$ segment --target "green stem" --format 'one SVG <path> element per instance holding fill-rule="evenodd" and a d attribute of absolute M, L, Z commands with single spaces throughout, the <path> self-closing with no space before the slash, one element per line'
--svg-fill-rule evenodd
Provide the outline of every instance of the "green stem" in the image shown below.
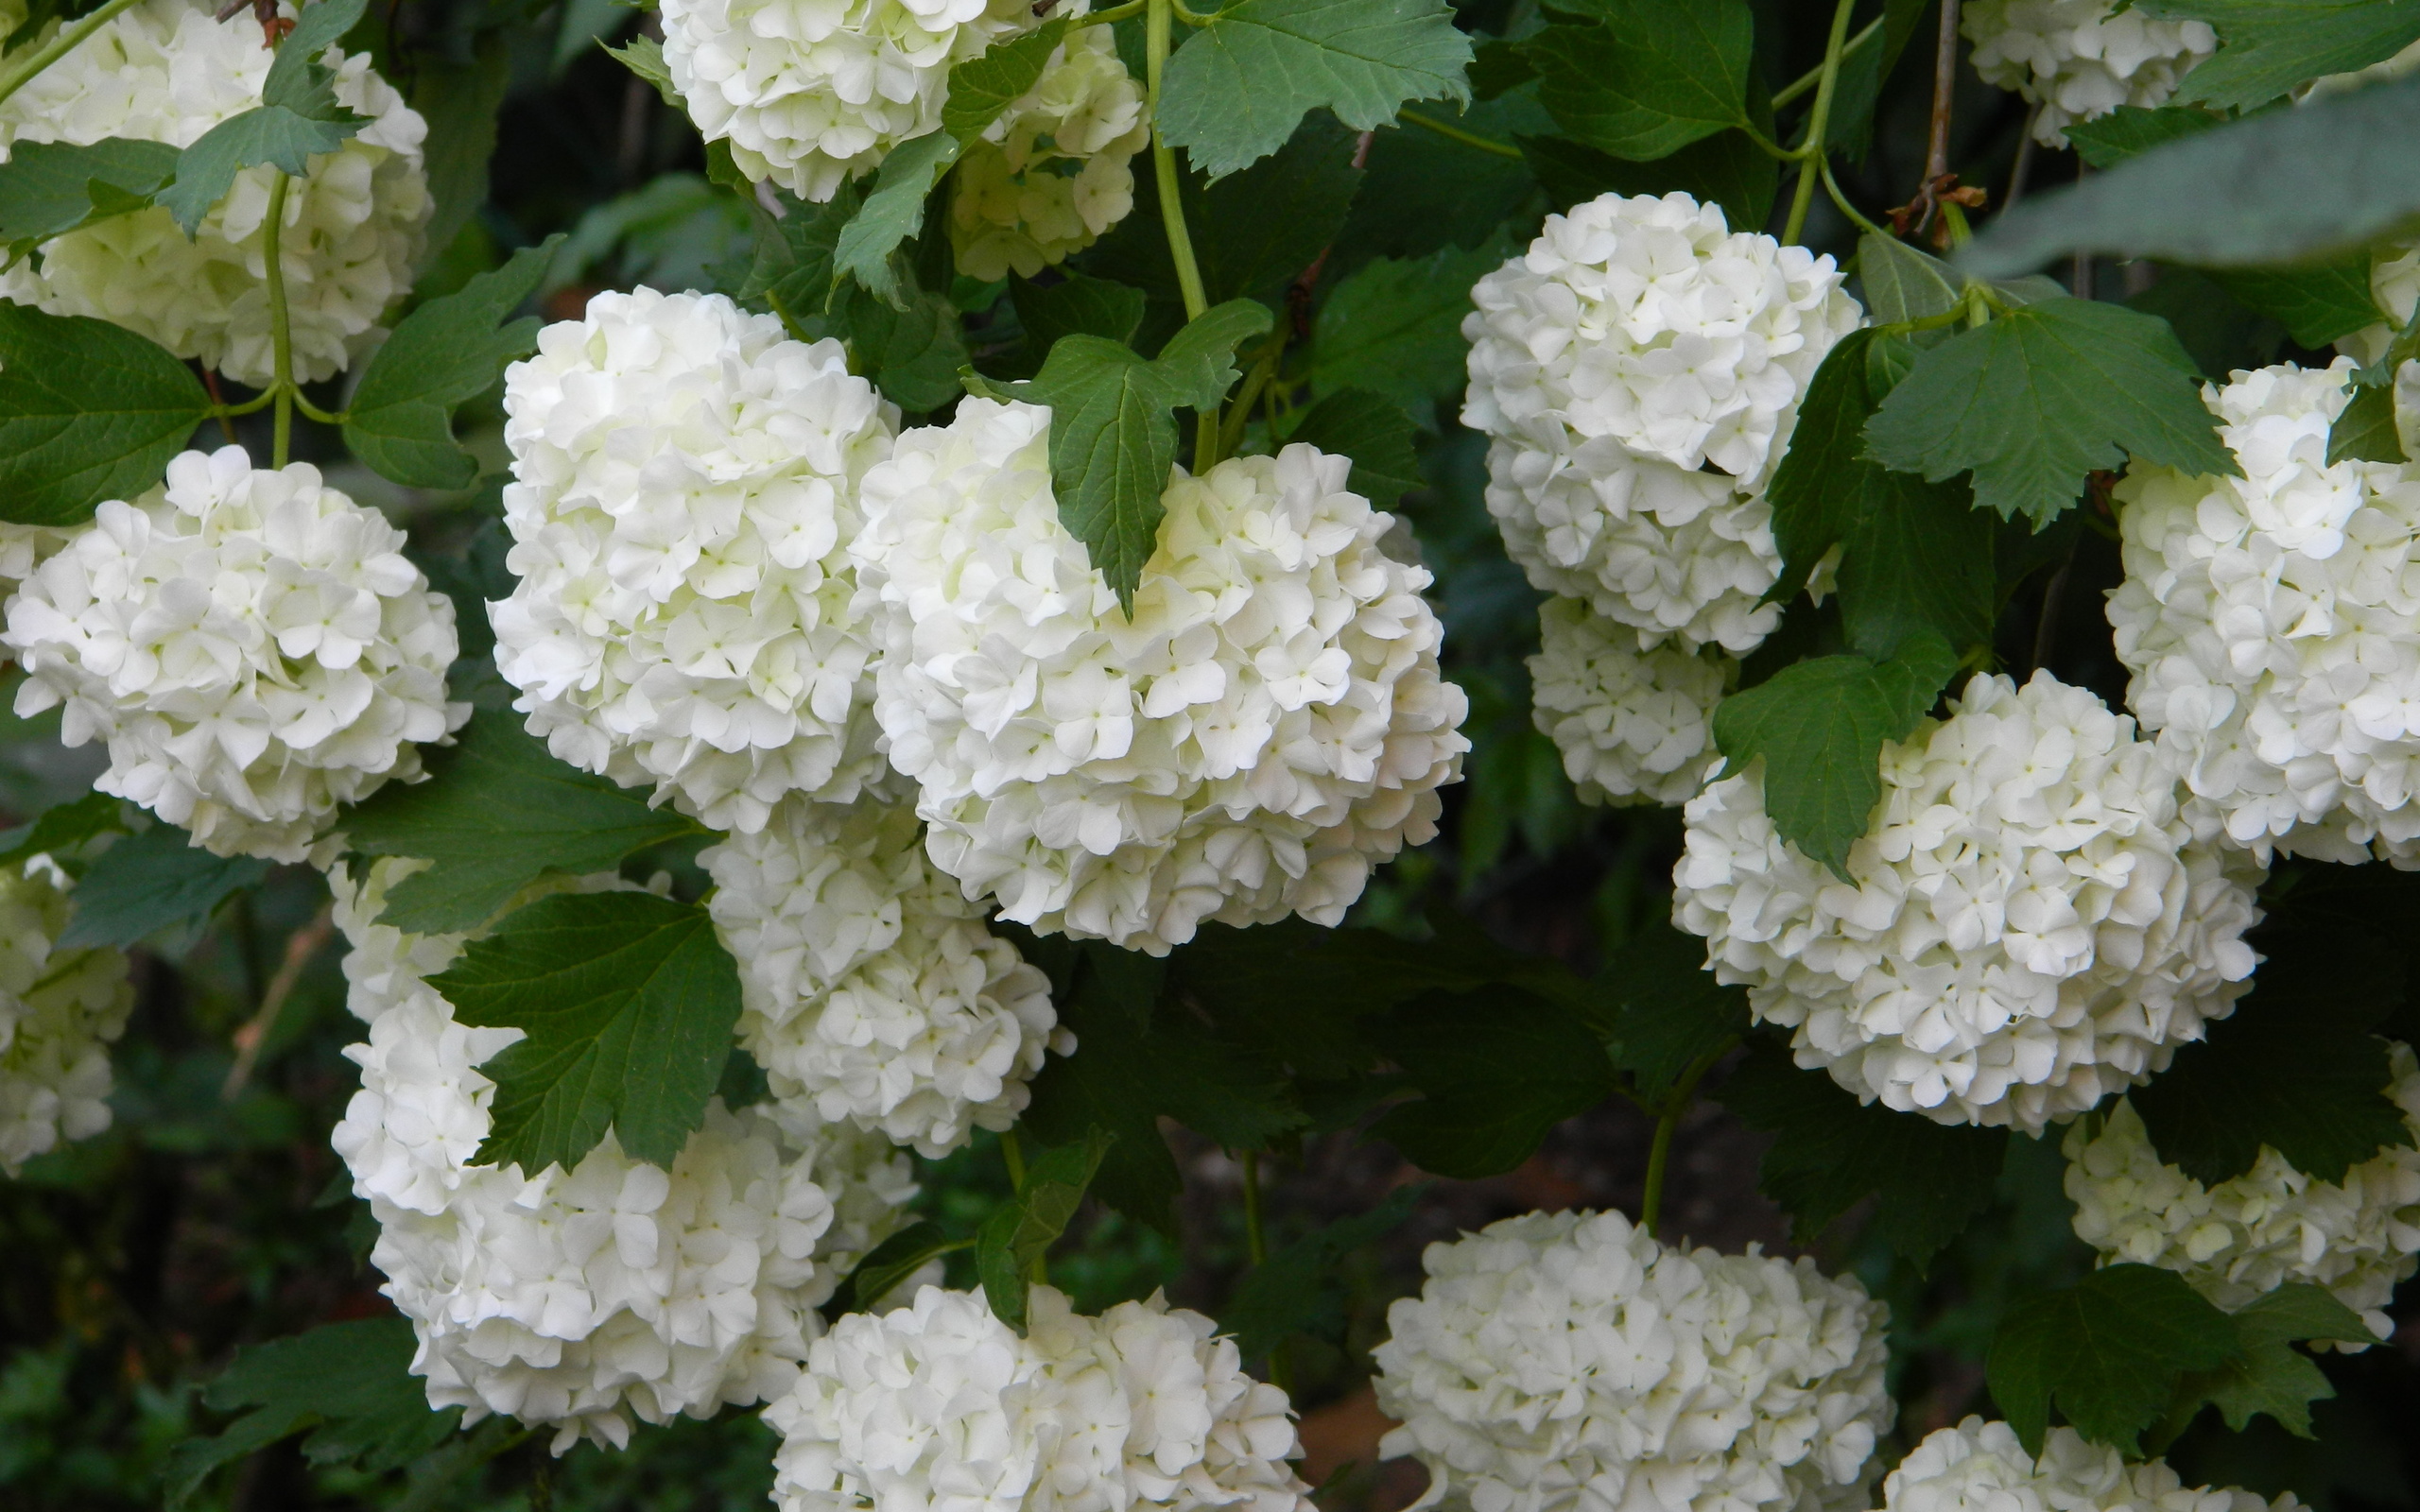
<path fill-rule="evenodd" d="M 1194 11 L 1184 5 L 1183 0 L 1170 0 L 1171 8 L 1176 18 L 1191 27 L 1202 27 L 1211 24 L 1216 18 L 1215 13 L 1205 14 Z"/>
<path fill-rule="evenodd" d="M 323 411 L 314 404 L 297 387 L 293 396 L 296 406 L 306 418 L 324 425 L 342 425 L 350 413 L 346 411 Z"/>
<path fill-rule="evenodd" d="M 274 415 L 271 469 L 284 469 L 289 459 L 295 386 L 292 375 L 291 334 L 282 265 L 281 239 L 284 215 L 290 181 L 287 175 L 273 168 L 263 243 L 267 291 L 270 313 L 273 368 Z"/>
<path fill-rule="evenodd" d="M 1126 3 L 1114 6 L 1104 10 L 1088 13 L 1070 22 L 1070 29 L 1092 26 L 1115 23 L 1145 11 L 1149 0 L 1126 0 Z"/>
<path fill-rule="evenodd" d="M 1026 1182 L 1026 1170 L 1019 1141 L 1012 1129 L 1001 1131 L 1000 1142 L 1003 1157 L 1012 1186 L 1012 1190 L 1021 1192 Z"/>
<path fill-rule="evenodd" d="M 138 0 L 110 0 L 92 12 L 62 27 L 48 44 L 0 70 L 0 103 L 4 101 L 77 46 L 118 14 L 130 9 Z"/>
<path fill-rule="evenodd" d="M 1249 1263 L 1255 1268 L 1267 1264 L 1268 1255 L 1258 1152 L 1247 1152 L 1242 1159 L 1242 1181 Z"/>
<path fill-rule="evenodd" d="M 1808 155 L 1802 168 L 1782 238 L 1785 243 L 1799 242 L 1822 163 L 1826 158 L 1826 130 L 1855 0 L 1838 0 L 1803 146 Z"/>
<path fill-rule="evenodd" d="M 1738 1043 L 1737 1036 L 1729 1037 L 1690 1063 L 1663 1102 L 1651 1145 L 1639 1222 L 1651 1236 L 1657 1236 L 1661 1204 L 1671 1144 L 1678 1124 L 1695 1101 L 1695 1091 L 1704 1074 Z"/>
<path fill-rule="evenodd" d="M 1518 161 L 1525 156 L 1517 146 L 1477 134 L 1409 110 L 1398 111 L 1398 120 L 1417 125 L 1455 142 L 1492 154 Z"/>
<path fill-rule="evenodd" d="M 1856 209 L 1840 187 L 1826 156 L 1817 160 L 1822 165 L 1823 180 L 1828 196 L 1842 214 L 1864 232 L 1877 235 L 1887 235 L 1883 229 Z"/>
<path fill-rule="evenodd" d="M 1162 83 L 1169 49 L 1173 0 L 1148 0 L 1146 37 L 1147 94 L 1152 119 L 1151 140 L 1154 172 L 1164 228 L 1188 322 L 1201 316 L 1209 307 L 1197 259 L 1186 227 L 1174 152 L 1165 139 L 1160 123 Z M 1193 472 L 1201 473 L 1216 463 L 1219 436 L 1219 421 L 1216 404 L 1198 414 Z"/>
<path fill-rule="evenodd" d="M 1773 94 L 1771 103 L 1775 110 L 1783 108 L 1811 89 L 1817 88 L 1825 71 L 1819 64 Z M 1883 26 L 1885 19 L 1878 17 L 1849 41 L 1846 50 L 1854 50 Z"/>
<path fill-rule="evenodd" d="M 1239 446 L 1249 423 L 1252 408 L 1270 383 L 1277 355 L 1272 352 L 1261 356 L 1248 371 L 1226 416 L 1219 439 L 1219 451 L 1222 455 L 1234 455 Z M 1274 444 L 1273 433 L 1270 439 Z"/>

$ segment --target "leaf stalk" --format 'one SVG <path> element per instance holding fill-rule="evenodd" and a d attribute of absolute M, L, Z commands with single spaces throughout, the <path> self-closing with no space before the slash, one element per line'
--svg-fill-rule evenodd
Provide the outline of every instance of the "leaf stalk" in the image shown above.
<path fill-rule="evenodd" d="M 285 173 L 273 169 L 263 238 L 266 284 L 271 325 L 274 414 L 271 467 L 277 470 L 288 465 L 294 404 L 297 397 L 293 379 L 290 322 L 282 265 L 281 233 L 291 181 Z"/>
<path fill-rule="evenodd" d="M 1740 1042 L 1737 1035 L 1729 1036 L 1693 1060 L 1663 1101 L 1654 1133 L 1641 1204 L 1639 1226 L 1652 1237 L 1660 1237 L 1658 1226 L 1671 1143 L 1679 1123 L 1695 1101 L 1696 1089 L 1708 1071 Z"/>
<path fill-rule="evenodd" d="M 0 70 L 0 102 L 4 102 L 48 67 L 65 56 L 118 14 L 130 9 L 137 0 L 108 0 L 101 7 L 63 27 L 50 43 L 12 65 Z"/>
<path fill-rule="evenodd" d="M 1174 0 L 1147 0 L 1146 53 L 1148 99 L 1151 116 L 1151 148 L 1163 225 L 1188 322 L 1208 310 L 1208 301 L 1186 226 L 1174 151 L 1166 141 L 1160 124 L 1162 84 L 1169 49 L 1171 14 L 1178 9 Z M 1219 438 L 1219 418 L 1215 404 L 1197 416 L 1194 472 L 1204 472 L 1217 461 Z"/>
<path fill-rule="evenodd" d="M 1820 171 L 1819 166 L 1826 158 L 1826 130 L 1855 0 L 1838 0 L 1802 148 L 1807 155 L 1802 168 L 1782 238 L 1785 243 L 1799 243 Z"/>
<path fill-rule="evenodd" d="M 1517 146 L 1479 135 L 1409 110 L 1400 110 L 1397 121 L 1415 124 L 1447 139 L 1484 152 L 1517 161 L 1522 160 L 1524 155 Z"/>

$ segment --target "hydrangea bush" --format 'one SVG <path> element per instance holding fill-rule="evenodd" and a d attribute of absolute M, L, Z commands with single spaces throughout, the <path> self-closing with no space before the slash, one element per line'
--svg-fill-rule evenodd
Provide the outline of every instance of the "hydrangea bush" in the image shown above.
<path fill-rule="evenodd" d="M 777 1507 L 782 1512 L 2388 1512 L 2407 1462 L 2420 1208 L 2420 268 L 2412 0 L 1489 4 L 1481 0 L 688 0 L 527 8 L 457 0 L 0 0 L 0 1504 L 40 1509 Z"/>

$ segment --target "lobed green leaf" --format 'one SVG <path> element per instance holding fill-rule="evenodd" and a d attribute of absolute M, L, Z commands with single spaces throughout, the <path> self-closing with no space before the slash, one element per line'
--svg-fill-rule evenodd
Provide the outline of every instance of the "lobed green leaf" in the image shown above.
<path fill-rule="evenodd" d="M 158 484 L 166 467 L 211 412 L 210 398 L 191 369 L 155 343 L 112 323 L 85 317 L 51 315 L 23 304 L 0 302 L 0 519 L 18 524 L 66 526 L 88 521 L 102 501 L 135 499 Z"/>
<path fill-rule="evenodd" d="M 2053 1404 L 2083 1436 L 2133 1456 L 2140 1452 L 2139 1435 L 2159 1420 L 2187 1375 L 2218 1369 L 2239 1353 L 2233 1321 L 2171 1271 L 2141 1264 L 2120 1263 L 2094 1272 L 2071 1287 L 2020 1300 L 2007 1311 L 1992 1341 L 1985 1372 L 1992 1397 L 2030 1453 L 2041 1453 Z"/>

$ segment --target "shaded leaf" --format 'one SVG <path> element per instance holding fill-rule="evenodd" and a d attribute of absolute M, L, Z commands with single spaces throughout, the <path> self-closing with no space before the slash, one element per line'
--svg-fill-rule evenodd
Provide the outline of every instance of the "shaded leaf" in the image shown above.
<path fill-rule="evenodd" d="M 489 166 L 496 146 L 498 117 L 510 79 L 510 41 L 501 29 L 484 35 L 467 60 L 456 61 L 435 49 L 414 57 L 409 103 L 428 125 L 422 151 L 431 206 L 423 267 L 443 253 L 489 198 Z"/>
<path fill-rule="evenodd" d="M 9 257 L 22 256 L 38 243 L 107 218 L 143 208 L 175 175 L 179 150 L 165 143 L 108 138 L 88 145 L 59 142 L 19 142 L 11 145 L 8 160 L 0 164 L 0 243 L 8 244 Z"/>
<path fill-rule="evenodd" d="M 2246 109 L 2270 101 L 2323 76 L 2353 72 L 2385 60 L 2420 38 L 2420 15 L 2411 6 L 2375 0 L 2137 0 L 2136 9 L 2149 17 L 2209 22 L 2222 43 L 2216 55 L 2198 63 L 2178 87 L 2179 99 L 2226 109 Z"/>
<path fill-rule="evenodd" d="M 2071 1287 L 2021 1300 L 2009 1308 L 1993 1339 L 1986 1366 L 1988 1389 L 2029 1453 L 2040 1454 L 2053 1404 L 2084 1438 L 2136 1455 L 2140 1434 L 2158 1420 L 2187 1374 L 2220 1368 L 2239 1351 L 2233 1321 L 2172 1272 L 2147 1265 L 2123 1263 L 2094 1272 Z"/>
<path fill-rule="evenodd" d="M 2325 460 L 2330 465 L 2348 459 L 2398 463 L 2407 462 L 2396 423 L 2394 389 L 2390 387 L 2355 387 L 2351 399 L 2331 425 Z"/>
<path fill-rule="evenodd" d="M 977 1273 L 994 1314 L 1022 1334 L 1026 1327 L 1028 1296 L 1034 1271 L 1075 1215 L 1115 1136 L 1096 1128 L 1080 1143 L 1052 1148 L 1033 1159 L 1014 1197 L 993 1211 L 981 1227 L 977 1243 Z"/>
<path fill-rule="evenodd" d="M 1417 424 L 1393 400 L 1365 389 L 1345 387 L 1329 394 L 1302 414 L 1285 438 L 1288 443 L 1300 441 L 1353 460 L 1348 487 L 1382 509 L 1394 509 L 1404 494 L 1423 487 L 1414 442 Z"/>
<path fill-rule="evenodd" d="M 1599 1027 L 1606 1038 L 1615 1063 L 1633 1076 L 1633 1091 L 1641 1101 L 1662 1101 L 1688 1068 L 1746 1032 L 1751 1024 L 1744 988 L 1720 984 L 1705 967 L 1705 942 L 1661 919 L 1650 919 L 1605 965 L 1596 979 L 1603 1007 Z"/>
<path fill-rule="evenodd" d="M 1241 1353 L 1250 1360 L 1265 1359 L 1275 1347 L 1296 1333 L 1341 1344 L 1346 1323 L 1344 1283 L 1337 1272 L 1338 1263 L 1354 1251 L 1393 1232 L 1409 1216 L 1428 1190 L 1421 1184 L 1397 1186 L 1372 1210 L 1335 1221 L 1270 1255 L 1266 1263 L 1250 1269 L 1235 1287 L 1219 1315 L 1222 1331 L 1234 1336 Z"/>
<path fill-rule="evenodd" d="M 1566 132 L 1580 141 L 1633 162 L 1656 160 L 1723 129 L 1750 126 L 1748 100 L 1753 60 L 1753 21 L 1745 0 L 1697 0 L 1685 5 L 1664 0 L 1589 0 L 1576 9 L 1601 19 L 1599 26 L 1550 25 L 1521 44 L 1524 57 L 1540 75 L 1540 98 Z"/>
<path fill-rule="evenodd" d="M 821 329 L 809 326 L 834 301 L 836 244 L 860 206 L 860 189 L 856 180 L 847 180 L 838 188 L 831 201 L 820 204 L 799 200 L 783 190 L 773 190 L 785 214 L 777 217 L 751 196 L 754 250 L 750 271 L 735 298 L 744 304 L 772 310 L 803 339 L 815 339 Z"/>
<path fill-rule="evenodd" d="M 846 276 L 893 308 L 904 308 L 911 297 L 893 257 L 904 244 L 922 231 L 927 199 L 943 173 L 957 161 L 964 143 L 947 131 L 937 131 L 905 142 L 886 156 L 857 212 L 839 232 L 833 252 L 835 277 Z"/>
<path fill-rule="evenodd" d="M 1778 164 L 1742 131 L 1726 129 L 1649 163 L 1627 162 L 1592 146 L 1562 138 L 1521 134 L 1513 138 L 1534 176 L 1556 206 L 1575 205 L 1607 193 L 1660 196 L 1676 190 L 1721 206 L 1729 227 L 1743 230 L 1764 226 L 1771 215 L 1779 180 Z"/>
<path fill-rule="evenodd" d="M 846 1314 L 864 1311 L 882 1301 L 931 1260 L 968 1246 L 968 1241 L 953 1240 L 938 1224 L 920 1220 L 897 1231 L 865 1254 L 832 1297 L 818 1309 L 827 1325 Z"/>
<path fill-rule="evenodd" d="M 0 302 L 0 520 L 25 524 L 73 525 L 89 519 L 104 500 L 132 500 L 158 484 L 167 465 L 212 410 L 209 397 L 190 368 L 136 333 L 96 318 L 51 315 L 22 304 Z"/>
<path fill-rule="evenodd" d="M 1615 1069 L 1598 1037 L 1572 1012 L 1525 990 L 1498 988 L 1466 995 L 1429 994 L 1397 1010 L 1372 1027 L 1372 1038 L 1406 1073 L 1422 1095 L 1388 1110 L 1370 1129 L 1371 1137 L 1391 1142 L 1414 1166 L 1443 1176 L 1469 1180 L 1512 1170 L 1532 1154 L 1554 1125 L 1601 1103 L 1618 1090 Z"/>
<path fill-rule="evenodd" d="M 30 821 L 0 833 L 0 867 L 14 867 L 35 855 L 64 852 L 100 835 L 127 831 L 120 799 L 112 795 L 95 791 L 46 809 Z"/>
<path fill-rule="evenodd" d="M 1085 334 L 1118 343 L 1132 343 L 1142 321 L 1147 298 L 1141 289 L 1076 272 L 1046 287 L 1020 279 L 1011 280 L 1011 296 L 1028 346 L 1046 353 L 1062 336 Z"/>
<path fill-rule="evenodd" d="M 75 911 L 60 939 L 60 947 L 130 947 L 166 929 L 207 918 L 234 891 L 259 883 L 270 870 L 268 862 L 251 857 L 220 857 L 193 845 L 186 831 L 160 821 L 144 832 L 119 839 L 100 854 L 79 879 L 74 894 Z"/>
<path fill-rule="evenodd" d="M 1427 413 L 1433 401 L 1461 393 L 1469 347 L 1461 335 L 1461 319 L 1472 311 L 1469 288 L 1504 259 L 1500 244 L 1467 251 L 1449 247 L 1422 259 L 1374 259 L 1329 290 L 1316 317 L 1309 375 L 1315 391 L 1322 396 L 1346 388 L 1360 388 L 1389 397 L 1415 415 Z"/>
<path fill-rule="evenodd" d="M 2230 1315 L 2238 1337 L 2238 1356 L 2214 1369 L 2186 1375 L 2168 1420 L 2180 1429 L 2205 1404 L 2217 1406 L 2230 1430 L 2241 1433 L 2255 1416 L 2269 1415 L 2294 1436 L 2311 1439 L 2310 1404 L 2337 1394 L 2310 1357 L 2291 1348 L 2294 1342 L 2322 1341 L 2369 1345 L 2377 1339 L 2358 1314 L 2324 1288 L 2308 1282 L 2290 1282 L 2259 1297 Z"/>

